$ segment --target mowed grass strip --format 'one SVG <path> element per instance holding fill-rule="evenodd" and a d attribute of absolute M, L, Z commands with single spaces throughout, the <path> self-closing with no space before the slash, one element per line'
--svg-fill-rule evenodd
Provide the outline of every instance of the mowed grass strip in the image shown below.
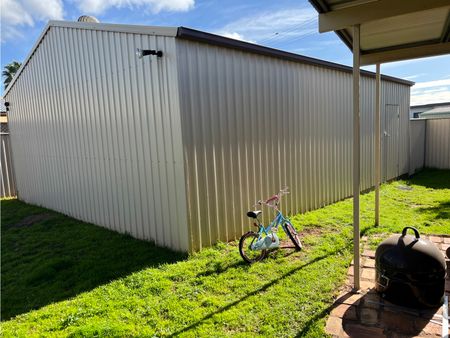
<path fill-rule="evenodd" d="M 2 313 L 21 313 L 40 306 L 30 306 L 30 294 L 47 300 L 33 303 L 45 305 L 40 309 L 23 313 L 1 324 L 2 334 L 6 336 L 61 336 L 220 337 L 232 335 L 244 337 L 290 337 L 294 336 L 324 337 L 324 323 L 336 292 L 343 283 L 352 257 L 352 200 L 348 199 L 315 211 L 291 217 L 295 226 L 303 233 L 304 251 L 278 250 L 262 262 L 250 266 L 243 263 L 238 253 L 236 242 L 222 243 L 187 257 L 101 228 L 79 222 L 48 210 L 32 207 L 17 201 L 2 201 L 2 289 Z M 374 237 L 376 242 L 392 233 L 399 233 L 405 225 L 414 225 L 423 233 L 450 234 L 449 206 L 450 200 L 450 171 L 427 170 L 409 181 L 397 181 L 383 186 L 381 194 L 381 225 L 373 228 L 373 192 L 361 196 L 361 229 L 364 234 Z M 52 258 L 71 256 L 75 250 L 77 259 L 72 259 L 70 264 L 60 263 L 38 283 L 31 272 Z M 103 268 L 94 273 L 95 263 L 82 266 L 88 271 L 83 275 L 73 276 L 70 283 L 60 288 L 68 274 L 61 273 L 61 265 L 70 271 L 87 257 L 93 262 L 101 256 Z M 32 213 L 49 214 L 53 217 L 28 226 L 12 227 Z M 125 253 L 128 264 L 138 261 L 128 273 L 119 257 Z M 102 242 L 108 243 L 98 256 L 94 253 Z M 94 276 L 109 270 L 108 278 L 102 279 Z M 92 289 L 85 284 L 92 276 L 95 281 L 90 284 Z M 116 254 L 112 253 L 119 248 L 129 248 Z M 19 279 L 18 286 L 12 286 L 15 277 Z M 79 243 L 74 247 L 68 244 L 73 240 Z M 59 280 L 59 287 L 52 284 L 52 280 Z M 35 291 L 36 286 L 42 288 L 42 294 Z M 18 241 L 22 244 L 15 248 L 14 241 Z M 111 274 L 115 271 L 121 272 L 115 277 Z M 52 298 L 58 301 L 48 305 Z"/>

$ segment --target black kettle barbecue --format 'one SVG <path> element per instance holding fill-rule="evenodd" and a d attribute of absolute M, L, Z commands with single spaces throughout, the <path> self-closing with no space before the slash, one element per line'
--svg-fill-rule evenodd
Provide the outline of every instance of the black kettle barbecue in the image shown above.
<path fill-rule="evenodd" d="M 395 235 L 382 242 L 378 247 L 375 254 L 376 282 L 376 290 L 381 293 L 384 298 L 394 303 L 399 305 L 418 308 L 437 307 L 442 304 L 445 288 L 445 281 L 446 267 L 445 258 L 436 245 L 429 241 L 421 238 L 417 229 L 413 227 L 405 227 L 400 235 Z M 415 236 L 407 235 L 408 228 L 414 231 Z"/>

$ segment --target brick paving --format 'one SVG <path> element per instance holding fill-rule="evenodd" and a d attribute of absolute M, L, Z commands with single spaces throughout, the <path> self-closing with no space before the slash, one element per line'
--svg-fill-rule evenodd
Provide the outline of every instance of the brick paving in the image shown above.
<path fill-rule="evenodd" d="M 326 324 L 326 332 L 334 338 L 352 337 L 357 338 L 376 338 L 380 337 L 393 338 L 420 337 L 441 337 L 442 327 L 442 308 L 421 310 L 408 308 L 395 305 L 381 298 L 374 288 L 375 274 L 375 251 L 365 249 L 361 257 L 361 292 L 357 293 L 352 293 L 353 273 L 353 265 L 349 267 L 347 283 L 333 305 Z M 450 236 L 435 236 L 427 237 L 440 248 L 446 258 L 448 270 L 450 263 L 444 251 L 450 246 Z M 450 279 L 446 279 L 445 293 L 450 296 Z M 363 238 L 361 242 L 366 244 L 367 238 Z M 428 236 L 421 236 L 422 239 Z"/>

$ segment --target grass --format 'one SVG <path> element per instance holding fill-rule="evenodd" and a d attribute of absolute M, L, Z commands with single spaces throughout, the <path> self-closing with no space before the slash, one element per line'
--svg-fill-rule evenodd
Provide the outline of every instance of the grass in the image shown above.
<path fill-rule="evenodd" d="M 68 298 L 139 270 L 150 267 L 155 267 L 165 263 L 173 263 L 187 256 L 157 247 L 149 243 L 141 241 L 95 226 L 81 222 L 49 210 L 25 204 L 16 200 L 1 200 L 1 265 L 2 269 L 1 306 L 1 318 L 4 320 L 21 313 L 40 308 L 48 304 Z"/>
<path fill-rule="evenodd" d="M 324 337 L 324 323 L 334 296 L 343 281 L 352 256 L 352 200 L 348 199 L 315 211 L 291 217 L 295 226 L 302 231 L 305 250 L 299 253 L 288 250 L 276 250 L 265 261 L 250 266 L 243 263 L 238 253 L 236 242 L 222 243 L 187 257 L 90 225 L 82 223 L 56 213 L 24 204 L 18 201 L 2 201 L 2 315 L 6 320 L 1 325 L 3 336 L 69 336 L 214 337 L 233 335 L 243 337 Z M 381 240 L 380 233 L 398 233 L 405 225 L 414 225 L 423 233 L 450 234 L 450 171 L 437 171 L 429 170 L 418 175 L 410 181 L 398 181 L 381 187 L 381 226 L 373 227 L 373 192 L 361 196 L 361 231 L 372 239 L 371 244 L 375 245 Z M 29 214 L 49 214 L 53 217 L 27 226 L 14 226 Z"/>

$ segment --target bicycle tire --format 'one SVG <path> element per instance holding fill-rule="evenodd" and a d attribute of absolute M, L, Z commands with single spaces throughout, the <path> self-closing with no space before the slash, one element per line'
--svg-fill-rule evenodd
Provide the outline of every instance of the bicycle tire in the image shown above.
<path fill-rule="evenodd" d="M 258 239 L 259 235 L 256 232 L 250 231 L 246 233 L 240 238 L 239 245 L 239 250 L 240 254 L 244 261 L 251 264 L 263 260 L 266 255 L 266 250 L 251 250 L 249 246 L 253 243 L 253 241 Z M 259 254 L 252 258 L 247 255 L 246 253 L 246 249 L 250 250 L 253 252 L 258 253 L 259 251 Z M 253 237 L 253 239 L 248 247 L 246 247 L 246 240 L 252 237 Z"/>
<path fill-rule="evenodd" d="M 301 243 L 298 237 L 298 234 L 294 227 L 293 227 L 291 223 L 286 223 L 284 228 L 286 233 L 294 245 L 297 251 L 299 251 L 303 248 L 302 247 Z"/>

